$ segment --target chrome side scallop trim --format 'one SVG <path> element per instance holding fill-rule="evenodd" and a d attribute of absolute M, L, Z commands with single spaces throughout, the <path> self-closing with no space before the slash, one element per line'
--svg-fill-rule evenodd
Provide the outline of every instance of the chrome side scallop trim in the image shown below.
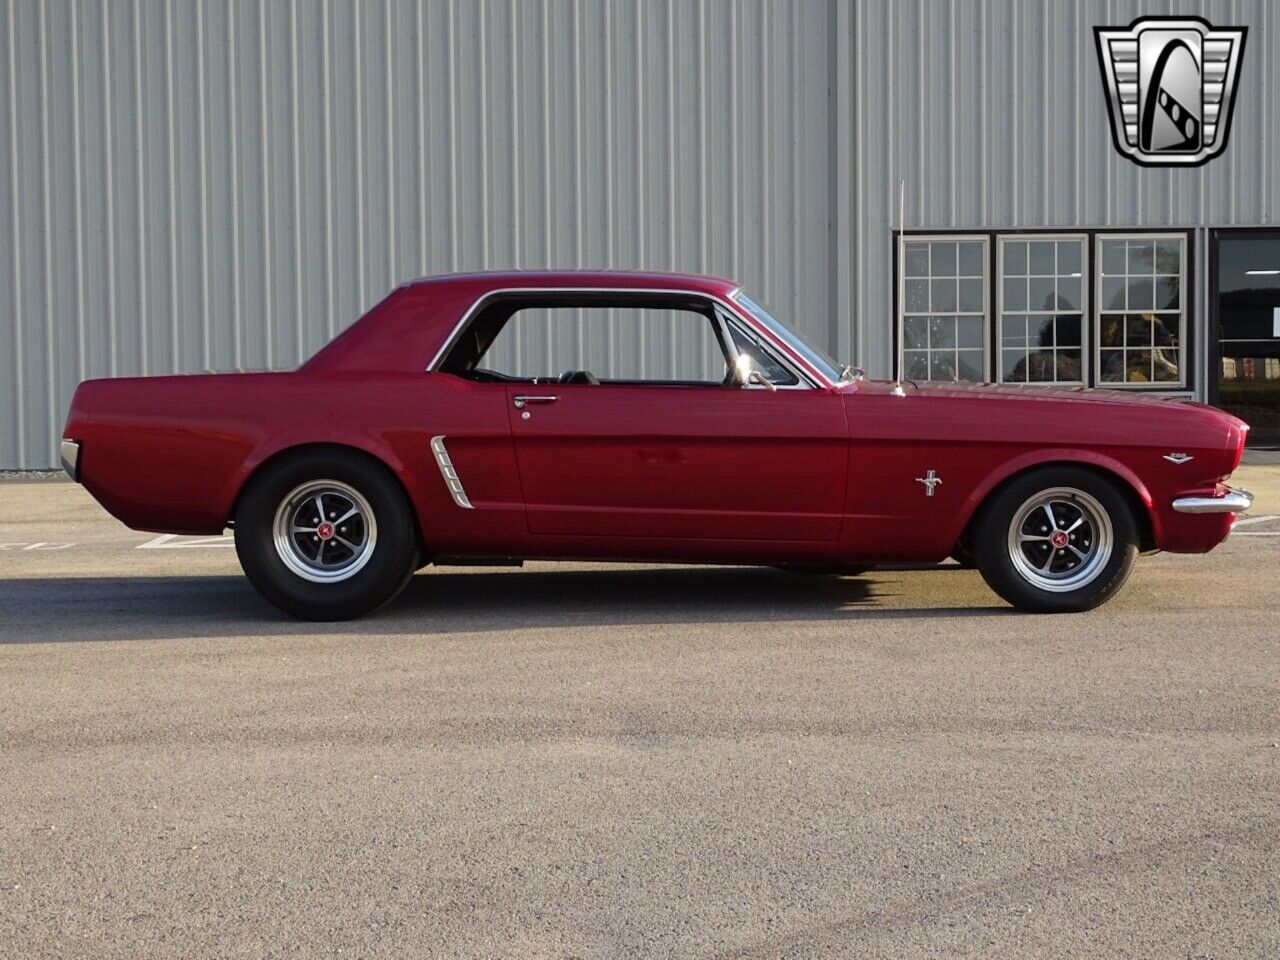
<path fill-rule="evenodd" d="M 446 448 L 444 435 L 438 435 L 431 438 L 430 445 L 446 485 L 454 501 L 461 509 L 474 509 L 466 494 L 463 486 L 452 463 Z"/>
<path fill-rule="evenodd" d="M 61 466 L 70 478 L 74 481 L 79 482 L 78 471 L 78 460 L 80 445 L 78 441 L 63 438 L 60 445 Z"/>
<path fill-rule="evenodd" d="M 1221 497 L 1183 497 L 1173 500 L 1172 507 L 1176 512 L 1190 514 L 1244 513 L 1251 507 L 1254 498 L 1249 492 L 1239 489 L 1228 488 L 1228 493 Z"/>

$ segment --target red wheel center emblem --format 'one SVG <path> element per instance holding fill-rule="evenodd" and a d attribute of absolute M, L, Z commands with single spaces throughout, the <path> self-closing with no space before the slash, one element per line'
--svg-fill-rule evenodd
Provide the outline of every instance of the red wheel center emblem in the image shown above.
<path fill-rule="evenodd" d="M 1051 536 L 1050 541 L 1055 548 L 1062 549 L 1068 544 L 1069 538 L 1066 532 L 1060 531 L 1056 531 Z"/>
<path fill-rule="evenodd" d="M 316 532 L 320 539 L 324 541 L 330 540 L 334 535 L 334 528 L 332 524 L 326 521 L 321 523 L 317 528 Z"/>

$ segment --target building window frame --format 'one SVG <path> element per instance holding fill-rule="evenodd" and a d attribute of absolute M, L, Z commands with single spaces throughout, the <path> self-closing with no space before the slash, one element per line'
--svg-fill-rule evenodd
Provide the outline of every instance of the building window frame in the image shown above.
<path fill-rule="evenodd" d="M 1187 231 L 1150 231 L 1136 230 L 1124 232 L 1099 232 L 1094 236 L 1092 274 L 1096 292 L 1096 306 L 1091 319 L 1091 332 L 1093 336 L 1093 362 L 1095 373 L 1093 385 L 1103 389 L 1150 391 L 1187 390 L 1190 382 L 1187 366 L 1189 357 L 1187 338 L 1190 325 L 1190 299 L 1187 280 L 1187 270 L 1191 247 Z M 1102 292 L 1103 280 L 1103 264 L 1102 247 L 1103 241 L 1155 241 L 1173 240 L 1179 243 L 1179 299 L 1178 314 L 1179 318 L 1177 351 L 1179 376 L 1177 380 L 1155 381 L 1101 381 L 1102 323 L 1104 313 L 1125 316 L 1130 312 L 1127 308 L 1122 311 L 1104 309 Z M 1173 311 L 1154 308 L 1145 312 L 1169 314 Z M 1153 288 L 1155 277 L 1159 276 L 1153 256 Z M 1130 276 L 1126 262 L 1126 279 Z"/>
<path fill-rule="evenodd" d="M 906 255 L 908 243 L 955 243 L 974 241 L 981 243 L 981 274 L 977 277 L 967 274 L 961 278 L 957 264 L 956 279 L 981 279 L 982 303 L 981 311 L 960 311 L 958 301 L 955 310 L 938 311 L 943 314 L 959 317 L 979 316 L 982 321 L 981 369 L 984 380 L 989 376 L 991 368 L 991 268 L 990 257 L 992 232 L 978 232 L 898 233 L 896 253 L 896 285 L 897 301 L 895 335 L 897 347 L 895 359 L 897 369 L 905 379 L 909 379 L 906 372 L 906 320 L 908 316 L 932 316 L 934 312 L 907 311 L 907 272 Z M 927 346 L 926 351 L 930 358 L 935 351 Z M 968 381 L 929 381 L 934 382 L 972 382 Z M 933 283 L 932 267 L 928 279 Z"/>
<path fill-rule="evenodd" d="M 1089 234 L 1085 232 L 1049 232 L 995 231 L 992 235 L 995 241 L 996 308 L 994 312 L 994 332 L 995 353 L 993 364 L 996 382 L 1031 387 L 1085 386 L 1091 382 L 1091 375 L 1096 367 L 1092 360 L 1090 345 L 1093 339 L 1091 256 Z M 1005 278 L 1004 253 L 1007 243 L 1072 242 L 1078 243 L 1080 251 L 1080 303 L 1076 311 L 1037 311 L 1028 309 L 1020 310 L 1006 310 L 1004 296 Z M 1080 378 L 1072 380 L 1055 379 L 1051 380 L 1005 380 L 1004 375 L 1004 321 L 1006 312 L 1024 317 L 1057 312 L 1080 313 Z M 1055 279 L 1059 277 L 1055 258 Z M 1058 348 L 1055 342 L 1055 368 Z M 1032 276 L 1028 264 L 1028 279 Z"/>

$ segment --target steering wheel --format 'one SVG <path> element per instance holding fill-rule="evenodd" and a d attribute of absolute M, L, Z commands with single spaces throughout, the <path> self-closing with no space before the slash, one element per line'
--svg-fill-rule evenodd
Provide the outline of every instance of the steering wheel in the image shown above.
<path fill-rule="evenodd" d="M 558 378 L 558 382 L 562 384 L 583 384 L 598 385 L 599 381 L 590 371 L 580 370 L 570 370 L 562 373 Z"/>

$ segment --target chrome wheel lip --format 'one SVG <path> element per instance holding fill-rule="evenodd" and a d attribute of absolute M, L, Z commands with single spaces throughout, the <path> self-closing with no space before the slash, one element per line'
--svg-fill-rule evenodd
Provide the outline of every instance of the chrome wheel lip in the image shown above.
<path fill-rule="evenodd" d="M 358 490 L 340 480 L 322 479 L 300 484 L 280 501 L 273 522 L 273 541 L 278 557 L 291 572 L 303 579 L 317 583 L 336 583 L 348 580 L 366 566 L 373 554 L 377 540 L 376 518 L 368 501 Z M 327 496 L 344 498 L 363 521 L 364 535 L 354 546 L 351 557 L 339 564 L 327 565 L 305 555 L 297 543 L 295 523 L 300 512 L 317 498 Z M 332 540 L 331 536 L 324 538 L 324 544 Z M 322 517 L 322 526 L 329 519 Z"/>
<path fill-rule="evenodd" d="M 1110 559 L 1114 549 L 1114 531 L 1108 513 L 1097 499 L 1085 491 L 1071 487 L 1053 487 L 1038 492 L 1030 497 L 1014 512 L 1007 536 L 1008 556 L 1016 572 L 1031 585 L 1046 592 L 1065 593 L 1078 590 L 1092 582 L 1100 575 Z M 1061 573 L 1051 573 L 1035 566 L 1028 560 L 1023 548 L 1022 529 L 1033 515 L 1058 502 L 1067 503 L 1080 511 L 1084 520 L 1092 527 L 1093 539 L 1089 549 L 1077 567 Z M 1049 536 L 1061 529 L 1056 526 Z"/>

